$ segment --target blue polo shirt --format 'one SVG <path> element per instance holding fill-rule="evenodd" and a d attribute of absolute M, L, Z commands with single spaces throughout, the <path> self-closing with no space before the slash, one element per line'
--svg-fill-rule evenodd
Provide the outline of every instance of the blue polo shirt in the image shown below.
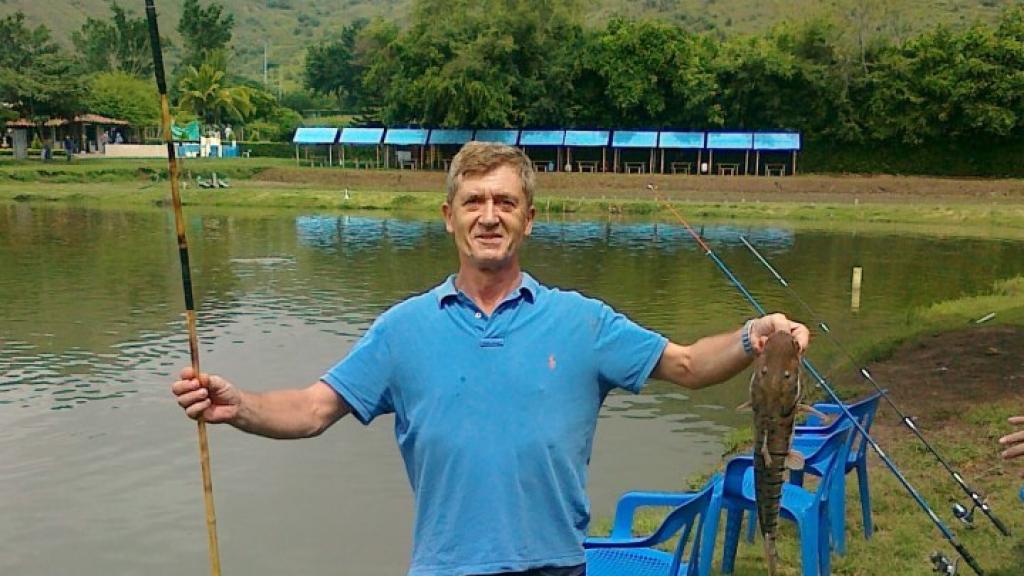
<path fill-rule="evenodd" d="M 410 298 L 382 314 L 347 356 L 321 378 L 347 401 L 357 418 L 366 425 L 381 414 L 395 413 L 395 434 L 416 500 L 411 576 L 446 576 L 520 571 L 545 566 L 570 566 L 585 562 L 582 543 L 589 520 L 589 503 L 586 493 L 587 471 L 598 412 L 607 393 L 616 386 L 638 393 L 658 362 L 668 340 L 636 324 L 601 302 L 572 292 L 544 287 L 524 272 L 521 284 L 488 316 L 454 286 L 454 275 L 429 292 Z"/>

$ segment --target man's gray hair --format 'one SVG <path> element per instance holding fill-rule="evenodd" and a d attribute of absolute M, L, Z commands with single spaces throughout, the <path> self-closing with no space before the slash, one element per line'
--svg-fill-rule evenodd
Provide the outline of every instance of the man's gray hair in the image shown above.
<path fill-rule="evenodd" d="M 467 175 L 483 175 L 503 165 L 507 165 L 518 171 L 528 206 L 532 206 L 536 182 L 535 171 L 529 157 L 519 148 L 500 143 L 472 141 L 464 145 L 453 159 L 446 180 L 447 204 L 451 204 L 463 178 Z"/>

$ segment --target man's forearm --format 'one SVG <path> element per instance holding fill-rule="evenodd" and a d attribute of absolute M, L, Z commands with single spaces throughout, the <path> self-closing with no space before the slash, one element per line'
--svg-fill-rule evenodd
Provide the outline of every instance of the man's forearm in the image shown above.
<path fill-rule="evenodd" d="M 654 373 L 655 378 L 668 380 L 686 388 L 697 389 L 727 380 L 748 366 L 753 357 L 743 349 L 741 330 L 705 337 L 687 346 L 669 343 Z"/>
<path fill-rule="evenodd" d="M 263 393 L 243 392 L 238 414 L 229 423 L 240 430 L 267 437 L 281 439 L 293 439 L 317 436 L 347 412 L 336 405 L 332 406 L 329 400 L 322 398 L 324 391 L 310 388 L 278 390 Z M 328 394 L 335 394 L 328 389 Z"/>

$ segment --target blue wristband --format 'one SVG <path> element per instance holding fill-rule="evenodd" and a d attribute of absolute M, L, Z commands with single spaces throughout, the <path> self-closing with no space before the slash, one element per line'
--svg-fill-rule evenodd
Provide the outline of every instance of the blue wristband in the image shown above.
<path fill-rule="evenodd" d="M 751 340 L 751 327 L 753 320 L 752 318 L 745 323 L 741 331 L 741 342 L 743 350 L 748 356 L 755 354 Z"/>

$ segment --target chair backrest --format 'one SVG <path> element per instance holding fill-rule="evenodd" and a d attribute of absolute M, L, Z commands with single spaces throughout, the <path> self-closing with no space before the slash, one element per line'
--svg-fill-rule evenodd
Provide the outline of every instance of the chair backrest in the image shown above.
<path fill-rule="evenodd" d="M 874 393 L 853 403 L 846 404 L 846 408 L 854 418 L 858 421 L 865 431 L 869 432 L 877 411 L 879 401 L 885 390 L 873 392 Z M 847 460 L 850 464 L 854 463 L 865 456 L 867 446 L 867 442 L 859 432 L 855 430 L 848 439 L 849 447 Z M 812 433 L 816 435 L 827 435 L 845 426 L 846 414 L 838 411 L 839 416 L 828 425 L 821 427 L 798 427 L 797 433 Z M 838 406 L 834 404 L 826 404 L 825 406 L 832 407 L 832 411 L 839 410 Z"/>
<path fill-rule="evenodd" d="M 821 480 L 818 485 L 815 494 L 819 500 L 827 500 L 829 492 L 828 488 L 835 474 L 845 474 L 845 469 L 843 465 L 847 459 L 850 445 L 849 438 L 855 432 L 851 422 L 847 419 L 842 419 L 842 423 L 838 429 L 829 434 L 825 441 L 816 451 L 805 458 L 805 468 L 813 467 L 821 473 Z"/>
<path fill-rule="evenodd" d="M 886 390 L 877 391 L 862 400 L 847 406 L 853 416 L 857 419 L 864 431 L 870 433 L 871 426 L 875 417 L 880 399 Z M 851 433 L 851 447 L 849 451 L 848 460 L 851 464 L 865 457 L 868 442 L 858 430 Z"/>
<path fill-rule="evenodd" d="M 720 511 L 722 494 L 722 483 L 720 475 L 715 475 L 691 500 L 671 511 L 656 531 L 645 540 L 644 546 L 652 546 L 670 539 L 678 532 L 679 538 L 668 575 L 676 576 L 682 561 L 682 556 L 692 532 L 694 536 L 688 560 L 686 576 L 699 576 L 702 561 L 710 564 L 712 557 L 712 550 L 702 550 L 704 540 L 705 524 L 708 520 L 709 511 Z M 713 527 L 717 532 L 717 521 Z M 712 545 L 715 538 L 711 538 Z"/>
<path fill-rule="evenodd" d="M 396 153 L 396 159 L 400 162 L 412 162 L 412 152 L 408 151 L 398 150 Z"/>

